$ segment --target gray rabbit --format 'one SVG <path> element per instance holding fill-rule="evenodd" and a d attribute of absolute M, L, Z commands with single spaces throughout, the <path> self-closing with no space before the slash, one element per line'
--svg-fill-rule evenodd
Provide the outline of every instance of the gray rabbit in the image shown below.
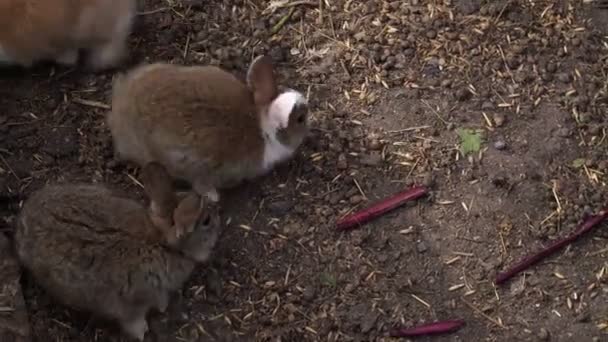
<path fill-rule="evenodd" d="M 15 236 L 16 251 L 23 265 L 49 294 L 60 302 L 75 309 L 92 313 L 100 317 L 118 321 L 125 333 L 142 341 L 148 329 L 146 314 L 151 308 L 164 312 L 167 307 L 170 293 L 180 289 L 190 276 L 196 265 L 207 261 L 220 235 L 221 223 L 216 205 L 192 192 L 183 196 L 176 196 L 166 170 L 159 163 L 148 163 L 143 170 L 143 182 L 151 203 L 149 209 L 130 199 L 101 185 L 79 184 L 49 185 L 34 193 L 25 203 L 19 216 Z"/>

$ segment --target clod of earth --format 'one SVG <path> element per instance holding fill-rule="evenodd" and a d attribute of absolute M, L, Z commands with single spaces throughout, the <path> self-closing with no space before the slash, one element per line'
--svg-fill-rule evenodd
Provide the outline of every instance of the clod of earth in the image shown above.
<path fill-rule="evenodd" d="M 371 206 L 353 214 L 341 219 L 337 223 L 337 228 L 340 232 L 363 224 L 392 210 L 412 200 L 418 199 L 428 193 L 428 189 L 423 186 L 415 186 L 407 190 L 394 195 Z"/>
<path fill-rule="evenodd" d="M 543 259 L 556 252 L 567 245 L 572 243 L 584 235 L 591 231 L 608 217 L 608 208 L 606 208 L 597 215 L 590 217 L 583 222 L 573 233 L 566 237 L 559 239 L 547 247 L 542 249 L 540 252 L 526 257 L 517 263 L 510 269 L 497 275 L 495 281 L 496 284 L 502 284 L 518 273 L 528 268 Z"/>
<path fill-rule="evenodd" d="M 463 320 L 448 320 L 444 321 L 439 321 L 431 323 L 409 328 L 396 328 L 390 331 L 390 337 L 410 337 L 426 335 L 435 334 L 440 334 L 453 332 L 461 328 L 465 323 Z"/>

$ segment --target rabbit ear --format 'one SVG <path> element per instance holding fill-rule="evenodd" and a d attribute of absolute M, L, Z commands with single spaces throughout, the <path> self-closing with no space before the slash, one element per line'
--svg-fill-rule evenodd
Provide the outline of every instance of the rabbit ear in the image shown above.
<path fill-rule="evenodd" d="M 200 196 L 193 192 L 185 197 L 174 210 L 173 215 L 174 226 L 173 229 L 174 238 L 179 239 L 182 234 L 193 231 L 202 210 L 204 210 L 204 200 Z"/>
<path fill-rule="evenodd" d="M 249 68 L 247 75 L 247 83 L 254 96 L 254 101 L 257 106 L 264 106 L 269 104 L 276 98 L 278 91 L 274 73 L 274 68 L 270 57 L 264 55 L 256 57 Z"/>
<path fill-rule="evenodd" d="M 171 220 L 173 211 L 177 205 L 177 201 L 171 181 L 171 178 L 164 166 L 157 162 L 150 162 L 143 167 L 142 172 L 142 178 L 145 190 L 146 193 L 150 200 L 150 208 L 153 215 L 162 220 Z"/>

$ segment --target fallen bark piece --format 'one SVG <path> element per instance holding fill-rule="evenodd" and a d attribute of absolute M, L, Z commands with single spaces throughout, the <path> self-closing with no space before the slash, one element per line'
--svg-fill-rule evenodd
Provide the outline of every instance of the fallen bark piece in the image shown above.
<path fill-rule="evenodd" d="M 398 193 L 371 206 L 360 211 L 345 217 L 337 222 L 337 230 L 342 231 L 347 230 L 363 224 L 410 201 L 417 199 L 428 193 L 428 189 L 423 186 L 415 186 L 405 191 Z"/>
<path fill-rule="evenodd" d="M 500 273 L 496 276 L 495 283 L 498 284 L 502 284 L 520 272 L 524 270 L 561 249 L 567 245 L 572 243 L 584 235 L 591 231 L 608 217 L 608 208 L 599 213 L 598 215 L 592 216 L 587 219 L 572 233 L 566 237 L 559 239 L 548 246 L 542 249 L 537 253 L 526 257 L 517 263 L 511 268 L 504 272 Z"/>
<path fill-rule="evenodd" d="M 31 334 L 27 311 L 22 293 L 20 284 L 21 268 L 19 263 L 13 252 L 11 242 L 0 232 L 0 341 L 5 342 L 27 342 L 31 341 Z"/>
<path fill-rule="evenodd" d="M 456 331 L 462 327 L 466 323 L 462 320 L 448 320 L 444 321 L 439 321 L 409 328 L 396 328 L 390 331 L 390 337 L 411 337 L 427 335 L 434 334 L 441 334 L 448 333 Z"/>

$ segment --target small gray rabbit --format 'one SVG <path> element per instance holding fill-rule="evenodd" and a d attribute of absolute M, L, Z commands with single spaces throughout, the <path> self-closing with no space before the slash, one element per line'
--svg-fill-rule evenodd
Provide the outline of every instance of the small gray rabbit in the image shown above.
<path fill-rule="evenodd" d="M 152 161 L 158 162 L 166 167 L 171 176 L 189 181 L 198 194 L 207 196 L 213 201 L 219 201 L 218 189 L 236 186 L 242 181 L 264 175 L 277 164 L 290 158 L 308 134 L 308 102 L 301 92 L 290 89 L 279 91 L 274 73 L 274 68 L 270 58 L 266 56 L 259 56 L 252 63 L 248 71 L 246 85 L 230 73 L 214 66 L 185 66 L 157 63 L 140 66 L 115 80 L 112 95 L 112 109 L 107 115 L 107 123 L 112 135 L 116 159 L 134 162 L 141 166 Z"/>
<path fill-rule="evenodd" d="M 167 171 L 159 163 L 149 163 L 142 171 L 146 192 L 151 202 L 148 210 L 138 203 L 101 185 L 79 184 L 49 185 L 34 193 L 26 200 L 18 218 L 15 236 L 16 252 L 22 264 L 49 294 L 64 305 L 108 319 L 118 321 L 123 329 L 130 337 L 142 340 L 148 329 L 146 314 L 151 308 L 164 312 L 168 305 L 170 293 L 179 290 L 190 276 L 196 265 L 207 261 L 220 235 L 221 225 L 217 206 L 192 192 L 179 199 L 173 190 Z"/>
<path fill-rule="evenodd" d="M 0 4 L 0 64 L 30 67 L 36 63 L 47 60 L 69 66 L 77 64 L 79 56 L 79 50 L 84 49 L 89 53 L 87 64 L 92 70 L 105 70 L 116 66 L 126 58 L 126 46 L 136 13 L 137 2 L 133 0 L 1 0 Z"/>

